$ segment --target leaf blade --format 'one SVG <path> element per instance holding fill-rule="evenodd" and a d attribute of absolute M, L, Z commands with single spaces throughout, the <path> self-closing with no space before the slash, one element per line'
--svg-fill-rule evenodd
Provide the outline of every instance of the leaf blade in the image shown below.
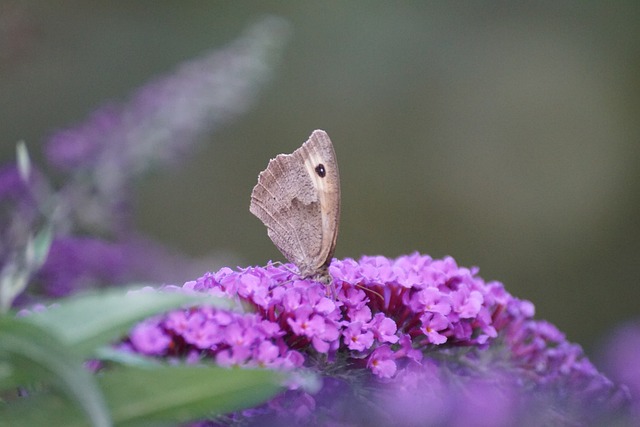
<path fill-rule="evenodd" d="M 0 320 L 0 360 L 12 368 L 12 373 L 0 381 L 0 388 L 5 389 L 25 381 L 30 382 L 49 380 L 67 396 L 77 403 L 95 426 L 110 426 L 111 422 L 106 403 L 94 377 L 83 367 L 82 360 L 63 342 L 51 334 L 45 329 L 24 320 L 3 316 Z"/>
<path fill-rule="evenodd" d="M 149 369 L 123 368 L 102 377 L 100 381 L 108 401 L 114 421 L 119 425 L 134 426 L 142 422 L 183 422 L 211 415 L 217 415 L 255 406 L 265 401 L 282 389 L 283 374 L 273 371 L 258 369 L 229 369 L 207 366 L 166 366 L 161 368 Z"/>

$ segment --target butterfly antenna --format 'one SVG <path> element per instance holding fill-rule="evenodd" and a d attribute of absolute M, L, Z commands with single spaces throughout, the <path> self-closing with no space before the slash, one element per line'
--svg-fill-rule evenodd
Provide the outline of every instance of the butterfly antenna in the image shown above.
<path fill-rule="evenodd" d="M 384 297 L 378 292 L 372 289 L 366 287 L 359 284 L 356 284 L 355 286 L 365 291 L 371 292 L 380 298 L 383 303 L 384 301 Z"/>

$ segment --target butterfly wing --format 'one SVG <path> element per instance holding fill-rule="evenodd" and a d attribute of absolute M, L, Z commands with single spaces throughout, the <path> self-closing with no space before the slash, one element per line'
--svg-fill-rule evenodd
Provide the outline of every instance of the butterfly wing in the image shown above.
<path fill-rule="evenodd" d="M 335 153 L 330 139 L 324 131 L 316 130 L 302 146 L 291 154 L 282 154 L 271 160 L 265 170 L 260 173 L 257 184 L 252 191 L 250 211 L 264 223 L 268 230 L 269 237 L 286 258 L 297 266 L 301 276 L 306 277 L 322 274 L 330 262 L 335 248 L 339 223 L 340 195 L 339 175 Z"/>

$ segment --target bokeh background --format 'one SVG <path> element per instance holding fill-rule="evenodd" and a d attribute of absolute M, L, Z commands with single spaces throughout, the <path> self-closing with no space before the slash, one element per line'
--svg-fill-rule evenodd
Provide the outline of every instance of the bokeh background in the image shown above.
<path fill-rule="evenodd" d="M 51 2 L 0 0 L 0 158 L 3 164 L 12 160 L 16 141 L 25 139 L 36 162 L 43 160 L 39 147 L 53 131 L 80 122 L 105 101 L 123 100 L 140 85 L 213 47 L 222 47 L 267 13 L 288 21 L 290 37 L 274 73 L 247 114 L 210 134 L 182 167 L 147 177 L 136 185 L 136 221 L 142 232 L 190 256 L 210 260 L 210 268 L 264 263 L 283 259 L 268 239 L 263 225 L 248 212 L 249 196 L 258 174 L 277 153 L 294 151 L 316 127 L 328 130 L 336 147 L 342 182 L 342 218 L 336 257 L 358 257 L 365 254 L 393 256 L 418 251 L 437 257 L 453 255 L 461 265 L 479 266 L 484 279 L 502 281 L 512 294 L 533 301 L 539 318 L 548 319 L 591 353 L 614 326 L 640 315 L 640 5 L 636 1 L 603 2 L 330 2 L 73 1 Z"/>

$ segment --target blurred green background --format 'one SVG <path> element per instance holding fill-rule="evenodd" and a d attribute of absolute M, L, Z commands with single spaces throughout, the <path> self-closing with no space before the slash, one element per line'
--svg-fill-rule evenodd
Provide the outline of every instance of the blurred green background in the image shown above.
<path fill-rule="evenodd" d="M 138 86 L 211 48 L 224 46 L 264 14 L 280 15 L 291 24 L 291 38 L 274 76 L 248 114 L 212 135 L 181 169 L 149 177 L 137 186 L 137 220 L 144 233 L 195 257 L 213 257 L 236 266 L 283 259 L 268 239 L 263 225 L 248 212 L 249 196 L 258 174 L 277 153 L 294 151 L 316 127 L 327 130 L 335 143 L 342 181 L 342 219 L 336 257 L 358 257 L 363 254 L 398 255 L 418 251 L 439 257 L 450 254 L 462 265 L 478 265 L 485 280 L 501 280 L 512 294 L 535 302 L 538 318 L 548 319 L 589 351 L 617 324 L 640 315 L 640 2 L 603 2 L 327 2 L 77 1 L 49 2 L 0 0 L 0 160 L 12 160 L 16 140 L 25 139 L 35 160 L 43 163 L 38 147 L 52 131 L 80 122 L 107 100 L 124 100 Z"/>

